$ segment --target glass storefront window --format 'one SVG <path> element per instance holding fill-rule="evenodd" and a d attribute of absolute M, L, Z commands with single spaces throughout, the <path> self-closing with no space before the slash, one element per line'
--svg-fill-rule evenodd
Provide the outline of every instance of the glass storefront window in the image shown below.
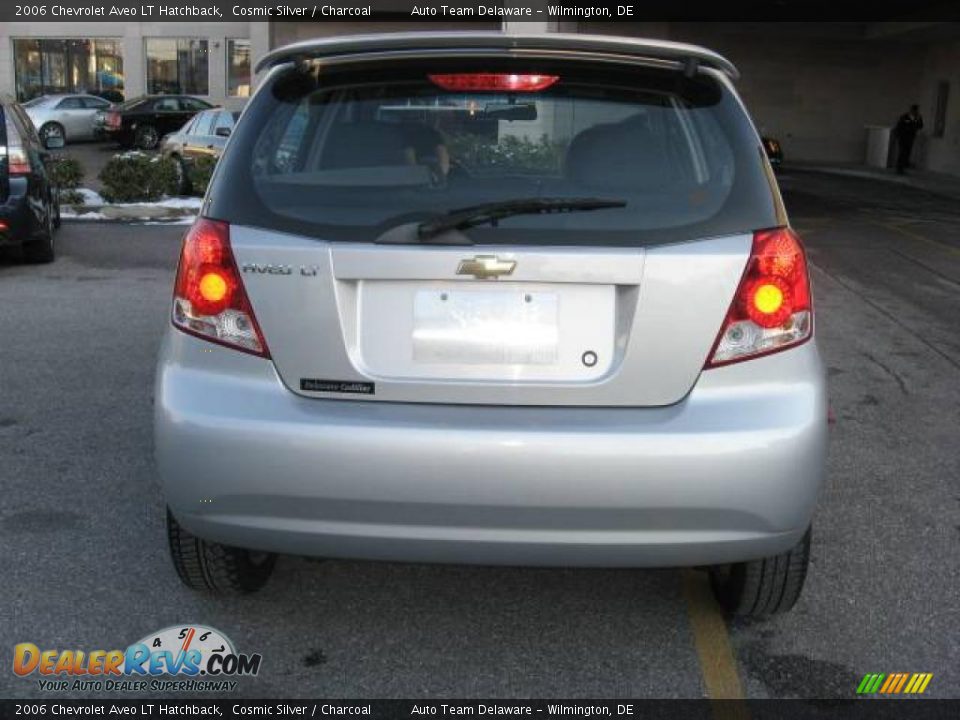
<path fill-rule="evenodd" d="M 21 39 L 13 38 L 16 91 L 18 100 L 24 102 L 44 94 L 63 93 L 87 93 L 100 95 L 112 101 L 122 101 L 124 85 L 122 49 L 120 40 L 82 39 Z"/>
<path fill-rule="evenodd" d="M 227 83 L 228 95 L 232 97 L 249 97 L 251 86 L 250 53 L 250 41 L 243 39 L 229 39 L 227 43 Z"/>
<path fill-rule="evenodd" d="M 207 95 L 209 91 L 208 84 L 208 42 L 203 40 L 176 38 L 150 38 L 145 41 L 147 64 L 147 93 L 152 94 L 180 94 Z"/>

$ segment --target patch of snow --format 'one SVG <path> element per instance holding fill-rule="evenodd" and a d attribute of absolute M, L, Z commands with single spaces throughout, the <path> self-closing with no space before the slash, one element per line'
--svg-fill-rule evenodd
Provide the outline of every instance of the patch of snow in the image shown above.
<path fill-rule="evenodd" d="M 105 220 L 109 218 L 102 213 L 93 211 L 87 212 L 76 213 L 66 210 L 61 210 L 61 218 L 65 219 L 88 220 Z"/>
<path fill-rule="evenodd" d="M 167 221 L 160 221 L 152 220 L 140 223 L 138 224 L 149 225 L 191 225 L 196 219 L 197 215 L 186 215 Z"/>
<path fill-rule="evenodd" d="M 99 193 L 87 188 L 79 188 L 78 191 L 83 197 L 85 205 L 95 206 L 122 207 L 162 207 L 166 208 L 199 210 L 204 198 L 196 197 L 166 197 L 158 201 L 149 201 L 114 203 L 108 203 Z"/>
<path fill-rule="evenodd" d="M 203 198 L 197 197 L 168 197 L 156 203 L 145 203 L 148 204 L 154 204 L 161 207 L 195 209 L 199 210 L 203 202 Z"/>
<path fill-rule="evenodd" d="M 100 194 L 95 191 L 88 188 L 78 188 L 77 191 L 83 198 L 85 205 L 101 205 L 105 203 L 105 201 Z"/>
<path fill-rule="evenodd" d="M 112 207 L 159 207 L 181 209 L 199 209 L 202 204 L 202 198 L 184 197 L 168 197 L 158 201 L 144 201 L 121 203 L 103 203 Z"/>

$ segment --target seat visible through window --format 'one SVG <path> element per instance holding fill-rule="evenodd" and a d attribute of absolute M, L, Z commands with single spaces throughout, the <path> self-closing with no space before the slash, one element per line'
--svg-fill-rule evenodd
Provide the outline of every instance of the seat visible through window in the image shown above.
<path fill-rule="evenodd" d="M 567 153 L 565 166 L 568 179 L 581 186 L 594 189 L 649 190 L 677 180 L 676 172 L 669 160 L 665 139 L 654 132 L 647 117 L 638 113 L 620 122 L 596 125 L 581 132 L 572 140 Z"/>
<path fill-rule="evenodd" d="M 367 122 L 343 123 L 334 126 L 327 137 L 320 161 L 320 167 L 328 169 L 391 166 L 410 164 L 409 144 L 403 132 L 397 126 L 371 121 Z"/>

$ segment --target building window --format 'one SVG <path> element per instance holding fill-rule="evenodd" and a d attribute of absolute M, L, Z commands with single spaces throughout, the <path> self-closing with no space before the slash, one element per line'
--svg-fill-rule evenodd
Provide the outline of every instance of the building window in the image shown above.
<path fill-rule="evenodd" d="M 121 42 L 117 40 L 85 39 L 15 39 L 13 40 L 16 94 L 19 101 L 24 102 L 40 95 L 58 93 L 85 93 L 96 94 L 112 101 L 122 101 L 124 87 L 123 64 Z"/>
<path fill-rule="evenodd" d="M 227 43 L 227 83 L 228 95 L 234 97 L 249 97 L 251 85 L 250 54 L 250 41 L 243 39 L 229 39 Z"/>
<path fill-rule="evenodd" d="M 947 107 L 949 95 L 950 84 L 946 81 L 940 81 L 937 87 L 936 102 L 934 116 L 933 137 L 942 138 L 945 134 L 947 114 Z"/>
<path fill-rule="evenodd" d="M 183 39 L 168 39 L 150 38 L 145 41 L 147 62 L 147 93 L 152 94 L 181 94 L 208 95 L 208 44 L 207 40 Z"/>

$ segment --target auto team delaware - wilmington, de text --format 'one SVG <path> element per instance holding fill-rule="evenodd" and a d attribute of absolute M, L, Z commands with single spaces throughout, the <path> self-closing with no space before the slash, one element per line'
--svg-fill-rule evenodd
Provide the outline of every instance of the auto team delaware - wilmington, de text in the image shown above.
<path fill-rule="evenodd" d="M 15 5 L 15 15 L 19 17 L 94 18 L 145 18 L 158 19 L 181 18 L 224 18 L 226 11 L 215 5 L 167 5 L 145 4 L 129 7 L 110 4 L 71 6 L 49 4 Z M 412 17 L 510 17 L 534 19 L 538 16 L 557 17 L 574 17 L 584 19 L 614 17 L 614 11 L 607 7 L 548 5 L 545 10 L 527 7 L 477 6 L 427 5 L 414 5 L 409 12 Z M 372 5 L 346 5 L 274 4 L 249 6 L 236 4 L 230 8 L 229 17 L 286 18 L 361 17 L 373 15 Z M 620 17 L 633 15 L 633 6 L 623 5 L 616 8 L 615 15 Z"/>

